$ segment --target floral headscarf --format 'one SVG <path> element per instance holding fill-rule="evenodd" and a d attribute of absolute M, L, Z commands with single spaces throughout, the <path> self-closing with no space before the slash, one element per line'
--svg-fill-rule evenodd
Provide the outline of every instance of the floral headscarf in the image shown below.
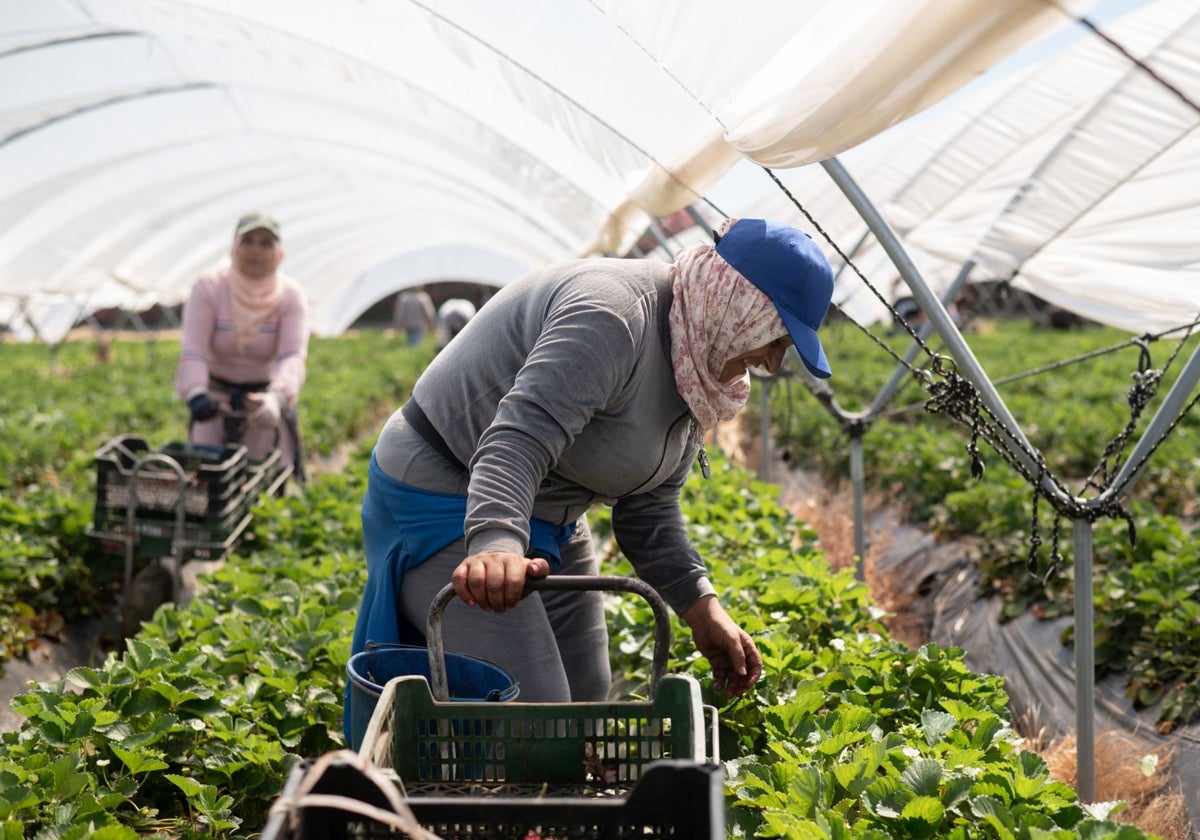
<path fill-rule="evenodd" d="M 774 303 L 718 255 L 713 245 L 701 245 L 683 249 L 674 259 L 673 300 L 669 316 L 672 360 L 677 389 L 696 417 L 701 432 L 711 429 L 719 422 L 733 418 L 748 400 L 750 392 L 749 374 L 744 374 L 724 384 L 717 379 L 728 360 L 788 335 Z M 723 230 L 735 220 L 729 220 Z"/>

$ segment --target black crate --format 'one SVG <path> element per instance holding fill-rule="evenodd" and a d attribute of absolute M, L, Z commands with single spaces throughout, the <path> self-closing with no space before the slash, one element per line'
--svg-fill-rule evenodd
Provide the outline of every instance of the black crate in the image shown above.
<path fill-rule="evenodd" d="M 525 796 L 479 793 L 463 795 L 435 796 L 402 795 L 403 787 L 397 778 L 369 763 L 365 756 L 345 751 L 316 762 L 307 761 L 295 769 L 262 834 L 263 840 L 308 840 L 312 838 L 413 838 L 421 835 L 404 829 L 411 817 L 424 830 L 443 840 L 526 840 L 533 837 L 560 840 L 589 840 L 601 838 L 687 838 L 694 840 L 725 838 L 724 775 L 720 765 L 678 759 L 660 760 L 646 765 L 640 779 L 628 795 L 561 796 L 538 785 Z"/>
<path fill-rule="evenodd" d="M 238 496 L 246 479 L 247 457 L 244 445 L 226 446 L 219 455 L 193 449 L 180 442 L 172 442 L 160 447 L 156 452 L 174 459 L 184 471 L 183 479 L 167 465 L 151 462 L 137 468 L 135 508 L 139 514 L 161 513 L 174 514 L 182 496 L 185 516 L 192 520 L 219 520 L 228 516 L 240 502 Z M 134 482 L 134 470 L 139 459 L 151 453 L 145 438 L 129 435 L 112 439 L 96 452 L 97 483 L 96 520 L 107 517 L 102 511 L 126 511 L 131 503 L 130 489 Z"/>
<path fill-rule="evenodd" d="M 215 559 L 225 554 L 239 539 L 249 523 L 250 515 L 244 497 L 238 497 L 228 511 L 221 517 L 207 517 L 201 520 L 185 519 L 181 539 L 177 540 L 175 515 L 165 513 L 135 511 L 132 536 L 129 532 L 128 512 L 121 510 L 97 508 L 89 534 L 98 540 L 99 548 L 106 553 L 122 555 L 126 552 L 126 540 L 133 538 L 135 557 L 163 557 L 177 554 L 181 562 L 193 559 Z"/>
<path fill-rule="evenodd" d="M 220 486 L 220 508 L 214 511 L 211 504 L 205 515 L 185 512 L 182 535 L 176 534 L 178 510 L 173 506 L 179 499 L 180 479 L 172 470 L 157 472 L 153 469 L 137 470 L 137 496 L 144 501 L 143 481 L 161 476 L 161 490 L 170 489 L 172 506 L 165 509 L 156 505 L 139 505 L 134 511 L 131 531 L 127 506 L 129 491 L 128 481 L 116 495 L 108 491 L 114 486 L 112 481 L 101 481 L 104 491 L 99 495 L 88 534 L 96 539 L 101 551 L 123 556 L 131 539 L 136 557 L 159 557 L 176 555 L 182 563 L 192 559 L 218 559 L 234 547 L 248 526 L 252 508 L 260 493 L 275 493 L 291 473 L 291 469 L 281 465 L 279 450 L 273 450 L 260 460 L 247 460 L 244 447 L 226 447 L 233 468 L 225 467 L 225 473 L 240 475 L 237 481 L 203 482 L 210 488 Z M 203 478 L 209 461 L 218 463 L 215 456 L 184 450 L 181 444 L 169 444 L 157 451 L 179 460 L 191 490 L 191 477 L 198 472 Z M 113 457 L 134 463 L 149 450 L 142 438 L 128 437 L 114 440 L 106 448 Z M 109 506 L 101 502 L 119 499 L 123 504 Z"/>
<path fill-rule="evenodd" d="M 249 459 L 248 463 L 244 488 L 245 503 L 248 510 L 252 505 L 260 493 L 276 494 L 294 471 L 290 465 L 285 466 L 281 461 L 281 452 L 277 449 L 273 449 L 260 460 Z"/>

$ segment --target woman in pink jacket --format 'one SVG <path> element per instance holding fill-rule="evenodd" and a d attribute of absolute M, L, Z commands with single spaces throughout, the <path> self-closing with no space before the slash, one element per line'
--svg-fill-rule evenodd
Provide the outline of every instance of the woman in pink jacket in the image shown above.
<path fill-rule="evenodd" d="M 306 358 L 309 335 L 307 299 L 297 283 L 277 270 L 283 258 L 279 224 L 273 216 L 259 210 L 237 220 L 230 264 L 198 278 L 183 312 L 182 346 L 176 377 L 176 394 L 188 405 L 192 427 L 190 436 L 192 445 L 223 447 L 232 435 L 240 435 L 251 459 L 261 459 L 278 447 L 283 465 L 292 465 L 298 478 L 303 479 L 295 405 L 306 376 Z"/>

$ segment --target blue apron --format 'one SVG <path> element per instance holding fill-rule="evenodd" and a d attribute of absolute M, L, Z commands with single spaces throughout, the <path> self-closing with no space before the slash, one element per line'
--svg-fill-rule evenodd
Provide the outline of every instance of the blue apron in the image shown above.
<path fill-rule="evenodd" d="M 368 575 L 353 637 L 351 655 L 365 650 L 368 642 L 425 645 L 423 628 L 415 628 L 398 612 L 402 576 L 463 536 L 467 497 L 428 491 L 399 482 L 382 472 L 372 452 L 369 470 L 368 485 L 362 508 L 362 523 Z M 574 535 L 575 523 L 557 526 L 540 519 L 530 519 L 530 556 L 547 559 L 553 572 L 562 566 L 558 547 Z M 346 736 L 349 744 L 349 685 L 347 685 L 344 706 Z"/>

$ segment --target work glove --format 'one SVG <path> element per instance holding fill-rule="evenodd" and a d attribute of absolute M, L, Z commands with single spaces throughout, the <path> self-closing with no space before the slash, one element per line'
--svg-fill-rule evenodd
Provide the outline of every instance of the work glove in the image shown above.
<path fill-rule="evenodd" d="M 249 414 L 248 419 L 255 426 L 266 428 L 275 427 L 280 421 L 283 404 L 283 397 L 277 390 L 258 393 L 248 394 L 248 400 L 258 403 L 258 407 Z"/>
<path fill-rule="evenodd" d="M 219 412 L 219 404 L 208 396 L 206 393 L 200 393 L 193 397 L 188 402 L 188 406 L 192 422 L 204 422 L 213 419 Z"/>

